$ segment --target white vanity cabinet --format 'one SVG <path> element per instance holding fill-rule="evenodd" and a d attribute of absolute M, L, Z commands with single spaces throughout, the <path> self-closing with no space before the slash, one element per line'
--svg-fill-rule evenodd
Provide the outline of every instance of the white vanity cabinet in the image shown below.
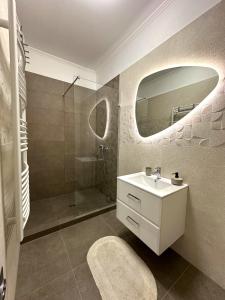
<path fill-rule="evenodd" d="M 186 207 L 188 186 L 185 184 L 181 186 L 173 186 L 168 179 L 162 178 L 156 183 L 152 177 L 148 177 L 142 172 L 139 173 L 118 177 L 117 184 L 117 218 L 138 237 L 158 255 L 159 255 L 184 234 L 185 226 Z"/>

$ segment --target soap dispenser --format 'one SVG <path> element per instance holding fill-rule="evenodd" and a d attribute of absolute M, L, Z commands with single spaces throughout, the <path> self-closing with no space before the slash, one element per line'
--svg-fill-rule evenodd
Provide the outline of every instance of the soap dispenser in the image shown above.
<path fill-rule="evenodd" d="M 177 172 L 173 173 L 171 173 L 175 176 L 171 178 L 171 182 L 173 185 L 177 185 L 181 186 L 183 182 L 183 178 L 181 178 L 179 177 L 179 173 Z"/>

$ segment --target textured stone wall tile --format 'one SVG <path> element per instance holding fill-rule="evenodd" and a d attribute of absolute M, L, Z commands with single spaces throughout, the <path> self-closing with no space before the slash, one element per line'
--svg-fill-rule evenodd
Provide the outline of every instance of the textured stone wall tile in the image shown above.
<path fill-rule="evenodd" d="M 192 124 L 201 122 L 201 116 L 199 115 L 196 115 L 192 116 Z"/>
<path fill-rule="evenodd" d="M 202 139 L 199 141 L 199 145 L 202 146 L 208 146 L 209 144 L 209 139 Z"/>
<path fill-rule="evenodd" d="M 182 132 L 177 132 L 176 134 L 176 138 L 179 139 L 183 138 L 184 133 Z"/>
<path fill-rule="evenodd" d="M 185 125 L 183 133 L 183 138 L 188 140 L 192 138 L 192 126 L 190 125 Z"/>
<path fill-rule="evenodd" d="M 210 139 L 209 146 L 213 147 L 218 146 L 225 144 L 225 130 L 211 130 L 209 136 L 209 141 Z"/>
<path fill-rule="evenodd" d="M 176 139 L 176 132 L 174 132 L 169 136 L 170 140 L 171 141 L 172 141 Z"/>
<path fill-rule="evenodd" d="M 225 129 L 225 112 L 223 112 L 223 114 L 221 122 L 221 129 Z"/>
<path fill-rule="evenodd" d="M 208 105 L 202 108 L 201 113 L 202 115 L 206 115 L 211 113 L 212 111 L 212 104 L 211 104 L 209 105 Z"/>
<path fill-rule="evenodd" d="M 210 128 L 209 123 L 195 123 L 194 125 L 193 123 L 192 132 L 192 136 L 194 137 L 207 138 L 209 135 L 209 130 Z"/>
<path fill-rule="evenodd" d="M 162 139 L 159 143 L 161 145 L 169 145 L 170 143 L 170 139 L 166 138 Z"/>
<path fill-rule="evenodd" d="M 222 94 L 218 95 L 218 96 L 214 98 L 212 105 L 212 112 L 216 112 L 221 111 L 225 109 L 225 94 Z"/>
<path fill-rule="evenodd" d="M 183 126 L 188 125 L 192 125 L 192 118 L 188 117 L 189 118 L 184 118 L 184 120 L 181 120 L 181 121 L 183 125 Z"/>
<path fill-rule="evenodd" d="M 200 144 L 200 140 L 201 142 L 202 138 L 193 137 L 191 141 L 191 145 L 194 146 L 199 146 Z"/>
<path fill-rule="evenodd" d="M 223 116 L 223 112 L 214 112 L 216 113 L 212 113 L 211 116 L 211 121 L 213 122 L 218 120 Z"/>
<path fill-rule="evenodd" d="M 177 139 L 176 138 L 175 142 L 177 146 L 191 146 L 191 140 Z"/>
<path fill-rule="evenodd" d="M 221 130 L 222 124 L 222 122 L 220 121 L 214 121 L 216 122 L 212 122 L 211 125 L 211 129 L 216 130 Z"/>
<path fill-rule="evenodd" d="M 183 130 L 184 126 L 183 124 L 177 124 L 176 126 L 176 130 L 179 131 Z"/>
<path fill-rule="evenodd" d="M 211 120 L 211 113 L 206 113 L 208 114 L 202 114 L 201 117 L 201 121 L 204 122 L 210 122 Z"/>

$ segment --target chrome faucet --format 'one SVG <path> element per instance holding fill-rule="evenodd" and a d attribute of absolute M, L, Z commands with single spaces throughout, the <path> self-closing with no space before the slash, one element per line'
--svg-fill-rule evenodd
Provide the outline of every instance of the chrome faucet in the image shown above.
<path fill-rule="evenodd" d="M 156 183 L 161 177 L 161 167 L 157 167 L 153 170 L 152 175 L 155 175 L 156 176 L 155 181 Z"/>
<path fill-rule="evenodd" d="M 97 155 L 98 159 L 103 159 L 104 161 L 105 157 L 105 151 L 106 153 L 109 149 L 109 147 L 102 144 L 101 143 L 98 147 L 97 151 Z"/>

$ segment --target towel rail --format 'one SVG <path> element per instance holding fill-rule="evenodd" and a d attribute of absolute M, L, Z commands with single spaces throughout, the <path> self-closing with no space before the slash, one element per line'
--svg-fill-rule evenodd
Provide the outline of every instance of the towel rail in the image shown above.
<path fill-rule="evenodd" d="M 27 123 L 26 118 L 26 107 L 27 103 L 26 90 L 26 81 L 25 74 L 26 56 L 24 46 L 23 35 L 21 31 L 21 26 L 17 17 L 17 39 L 18 61 L 18 88 L 20 108 L 20 124 L 19 128 L 20 140 L 20 148 L 21 154 L 26 153 L 28 150 Z M 29 179 L 29 167 L 27 163 L 27 154 L 21 156 L 21 164 L 26 167 L 21 170 L 21 207 L 22 211 L 23 229 L 27 222 L 29 216 L 30 210 L 30 202 Z"/>
<path fill-rule="evenodd" d="M 22 204 L 22 208 L 23 224 L 23 228 L 24 228 L 28 219 L 30 210 L 30 203 L 29 196 L 30 198 L 29 183 L 29 167 L 27 163 L 25 163 L 25 168 L 21 173 L 21 186 Z"/>
<path fill-rule="evenodd" d="M 172 108 L 171 117 L 171 125 L 176 123 L 179 119 L 177 121 L 177 117 L 182 116 L 180 115 L 185 115 L 187 114 L 195 108 L 199 103 L 192 103 L 194 104 L 189 104 L 181 106 L 174 107 Z"/>

